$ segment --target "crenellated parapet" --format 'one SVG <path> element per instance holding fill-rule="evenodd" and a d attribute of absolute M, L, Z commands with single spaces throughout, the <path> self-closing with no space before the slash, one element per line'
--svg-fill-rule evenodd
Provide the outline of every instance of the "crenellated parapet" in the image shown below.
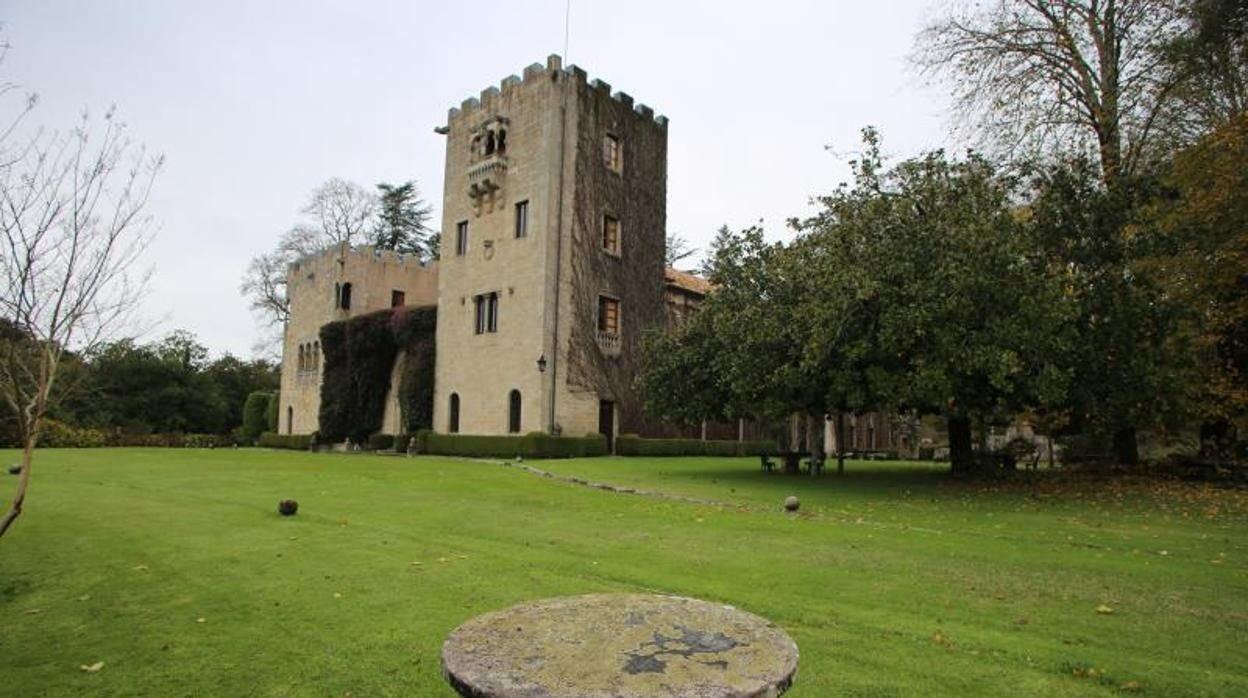
<path fill-rule="evenodd" d="M 585 71 L 574 65 L 563 68 L 561 56 L 554 54 L 547 57 L 546 64 L 534 63 L 522 70 L 522 77 L 513 74 L 502 79 L 498 86 L 487 87 L 476 96 L 466 98 L 459 106 L 448 109 L 447 126 L 466 119 L 470 125 L 496 113 L 500 103 L 512 97 L 515 92 L 543 81 L 569 80 L 580 89 L 588 89 L 604 95 L 631 110 L 638 118 L 650 121 L 663 130 L 669 125 L 667 117 L 655 114 L 653 109 L 643 104 L 635 104 L 631 96 L 622 92 L 612 93 L 610 84 L 600 79 L 589 79 Z"/>

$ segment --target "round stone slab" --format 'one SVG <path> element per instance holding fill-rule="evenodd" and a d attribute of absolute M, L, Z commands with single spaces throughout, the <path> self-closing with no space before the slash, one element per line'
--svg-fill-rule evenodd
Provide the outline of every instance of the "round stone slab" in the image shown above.
<path fill-rule="evenodd" d="M 769 698 L 784 693 L 792 684 L 798 665 L 798 648 L 790 637 L 765 619 L 728 606 L 684 597 L 647 594 L 597 594 L 534 601 L 473 618 L 453 631 L 442 647 L 443 676 L 461 695 L 477 698 L 614 698 L 636 697 L 723 698 Z"/>

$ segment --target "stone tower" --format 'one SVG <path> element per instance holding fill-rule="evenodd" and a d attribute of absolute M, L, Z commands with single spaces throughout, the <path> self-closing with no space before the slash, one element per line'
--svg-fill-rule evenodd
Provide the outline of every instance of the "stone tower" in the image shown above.
<path fill-rule="evenodd" d="M 438 432 L 496 434 L 556 431 L 571 436 L 643 432 L 642 412 L 632 388 L 642 331 L 664 323 L 664 280 L 667 120 L 601 81 L 588 81 L 584 70 L 562 67 L 559 56 L 550 56 L 545 65 L 537 64 L 449 110 L 447 126 L 437 129 L 447 137 L 440 272 L 438 276 L 437 362 L 434 425 Z"/>

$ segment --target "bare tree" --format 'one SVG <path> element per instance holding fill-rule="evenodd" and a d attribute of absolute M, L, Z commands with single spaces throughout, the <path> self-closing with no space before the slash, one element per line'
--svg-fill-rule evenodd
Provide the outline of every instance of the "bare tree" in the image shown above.
<path fill-rule="evenodd" d="M 353 245 L 368 242 L 377 225 L 379 206 L 378 196 L 355 183 L 332 177 L 312 191 L 307 204 L 301 211 L 307 218 L 282 235 L 273 251 L 253 258 L 242 276 L 240 290 L 250 301 L 251 307 L 268 326 L 284 324 L 289 319 L 289 303 L 286 278 L 288 266 L 303 257 L 319 253 L 331 247 L 339 247 L 342 254 Z"/>
<path fill-rule="evenodd" d="M 324 246 L 332 245 L 349 246 L 366 240 L 375 227 L 379 204 L 377 195 L 352 182 L 336 178 L 331 178 L 313 191 L 308 204 L 302 211 L 314 221 L 315 229 L 319 231 Z"/>
<path fill-rule="evenodd" d="M 995 0 L 980 4 L 961 3 L 919 35 L 914 60 L 925 73 L 950 82 L 963 135 L 1010 153 L 1046 154 L 1076 150 L 1099 159 L 1103 180 L 1108 184 L 1136 170 L 1155 153 L 1158 116 L 1177 79 L 1166 63 L 1163 50 L 1184 27 L 1177 0 Z"/>
<path fill-rule="evenodd" d="M 11 147 L 12 131 L 0 146 L 0 250 L 0 314 L 13 328 L 0 344 L 0 396 L 15 414 L 23 452 L 17 490 L 0 524 L 0 537 L 21 514 L 30 480 L 33 456 L 45 415 L 63 393 L 59 370 L 68 351 L 88 353 L 124 326 L 141 297 L 149 275 L 131 271 L 150 239 L 153 227 L 144 210 L 155 177 L 163 161 L 131 142 L 111 109 L 98 124 L 84 114 L 77 127 L 68 133 L 39 132 Z"/>
<path fill-rule="evenodd" d="M 687 239 L 677 233 L 668 233 L 666 237 L 665 256 L 665 266 L 674 268 L 677 263 L 686 259 L 696 254 L 698 250 L 692 247 Z"/>

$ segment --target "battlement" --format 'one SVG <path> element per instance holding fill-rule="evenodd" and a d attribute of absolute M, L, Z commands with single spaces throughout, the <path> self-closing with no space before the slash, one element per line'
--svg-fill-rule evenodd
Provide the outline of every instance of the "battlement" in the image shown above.
<path fill-rule="evenodd" d="M 483 112 L 492 113 L 499 101 L 507 97 L 514 91 L 542 80 L 570 80 L 580 89 L 588 89 L 604 95 L 632 110 L 641 119 L 651 121 L 660 128 L 666 130 L 669 121 L 664 115 L 656 115 L 653 109 L 643 104 L 634 104 L 633 97 L 623 92 L 612 93 L 610 84 L 600 79 L 589 80 L 586 71 L 574 65 L 563 68 L 562 57 L 552 53 L 544 63 L 532 63 L 522 71 L 523 78 L 513 74 L 502 79 L 498 86 L 490 86 L 481 91 L 479 96 L 465 98 L 459 107 L 453 107 L 448 110 L 447 127 L 452 123 L 464 118 L 480 118 Z"/>
<path fill-rule="evenodd" d="M 423 263 L 417 255 L 403 253 L 388 249 L 378 249 L 368 244 L 346 248 L 345 253 L 337 246 L 331 246 L 314 253 L 298 258 L 290 264 L 288 273 L 297 272 L 304 268 L 311 269 L 341 261 L 345 265 L 352 262 L 385 264 L 403 267 L 413 266 L 432 269 L 436 267 L 436 262 Z"/>

